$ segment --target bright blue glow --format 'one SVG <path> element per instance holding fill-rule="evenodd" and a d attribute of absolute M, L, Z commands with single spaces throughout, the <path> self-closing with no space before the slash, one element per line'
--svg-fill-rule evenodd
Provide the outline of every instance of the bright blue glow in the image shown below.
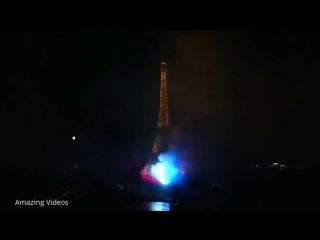
<path fill-rule="evenodd" d="M 167 185 L 173 183 L 177 178 L 179 174 L 179 170 L 178 169 L 175 165 L 175 161 L 176 159 L 175 154 L 171 153 L 163 153 L 158 156 L 160 162 L 152 166 L 151 167 L 151 173 L 153 177 L 160 181 L 163 185 Z"/>
<path fill-rule="evenodd" d="M 170 211 L 170 205 L 169 203 L 159 202 L 151 202 L 150 205 L 150 210 L 153 211 Z"/>

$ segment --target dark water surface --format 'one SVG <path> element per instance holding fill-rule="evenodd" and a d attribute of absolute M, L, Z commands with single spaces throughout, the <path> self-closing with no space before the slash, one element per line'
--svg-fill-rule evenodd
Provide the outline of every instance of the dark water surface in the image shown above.
<path fill-rule="evenodd" d="M 112 190 L 105 187 L 96 187 L 77 189 L 68 189 L 64 186 L 58 185 L 58 190 L 49 180 L 47 181 L 43 178 L 30 179 L 30 177 L 17 181 L 21 176 L 11 179 L 7 177 L 2 179 L 0 205 L 0 210 L 52 210 L 57 211 L 62 210 L 77 210 L 84 211 L 89 210 L 122 211 L 206 211 L 229 210 L 320 210 L 319 171 L 300 172 L 277 172 L 265 173 L 248 177 L 247 175 L 232 176 L 230 182 L 224 182 L 218 188 L 215 184 L 211 184 L 203 188 L 199 185 L 192 186 L 202 194 L 195 196 L 180 196 L 171 201 L 171 203 L 155 199 L 152 201 L 144 198 L 138 194 L 127 193 L 124 191 Z M 68 206 L 15 206 L 16 200 L 48 200 L 46 199 L 68 200 Z"/>

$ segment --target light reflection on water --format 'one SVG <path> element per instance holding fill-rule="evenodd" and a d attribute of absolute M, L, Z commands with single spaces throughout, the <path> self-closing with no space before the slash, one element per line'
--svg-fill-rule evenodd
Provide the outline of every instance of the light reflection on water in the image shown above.
<path fill-rule="evenodd" d="M 144 211 L 170 211 L 170 203 L 162 202 L 145 202 L 145 204 L 144 202 L 141 210 Z"/>

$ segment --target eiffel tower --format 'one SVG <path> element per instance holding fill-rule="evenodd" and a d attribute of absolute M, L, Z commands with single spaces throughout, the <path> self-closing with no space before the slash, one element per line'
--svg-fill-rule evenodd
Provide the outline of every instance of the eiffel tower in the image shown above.
<path fill-rule="evenodd" d="M 150 155 L 148 156 L 148 160 L 141 173 L 143 179 L 147 179 L 150 175 L 150 166 L 159 162 L 158 158 L 159 154 L 168 150 L 169 144 L 169 112 L 168 107 L 167 84 L 167 67 L 165 62 L 161 62 L 160 67 L 161 78 L 160 79 L 160 103 L 158 120 L 158 124 L 156 137 Z"/>

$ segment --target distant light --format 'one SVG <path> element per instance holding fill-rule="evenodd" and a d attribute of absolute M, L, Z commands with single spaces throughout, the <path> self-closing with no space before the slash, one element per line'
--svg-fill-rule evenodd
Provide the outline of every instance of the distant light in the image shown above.
<path fill-rule="evenodd" d="M 280 165 L 280 167 L 285 167 L 285 165 Z"/>
<path fill-rule="evenodd" d="M 76 137 L 74 136 L 73 135 L 72 140 L 76 140 Z"/>
<path fill-rule="evenodd" d="M 257 164 L 256 167 L 259 167 Z"/>
<path fill-rule="evenodd" d="M 274 166 L 280 165 L 277 163 L 273 163 Z"/>

